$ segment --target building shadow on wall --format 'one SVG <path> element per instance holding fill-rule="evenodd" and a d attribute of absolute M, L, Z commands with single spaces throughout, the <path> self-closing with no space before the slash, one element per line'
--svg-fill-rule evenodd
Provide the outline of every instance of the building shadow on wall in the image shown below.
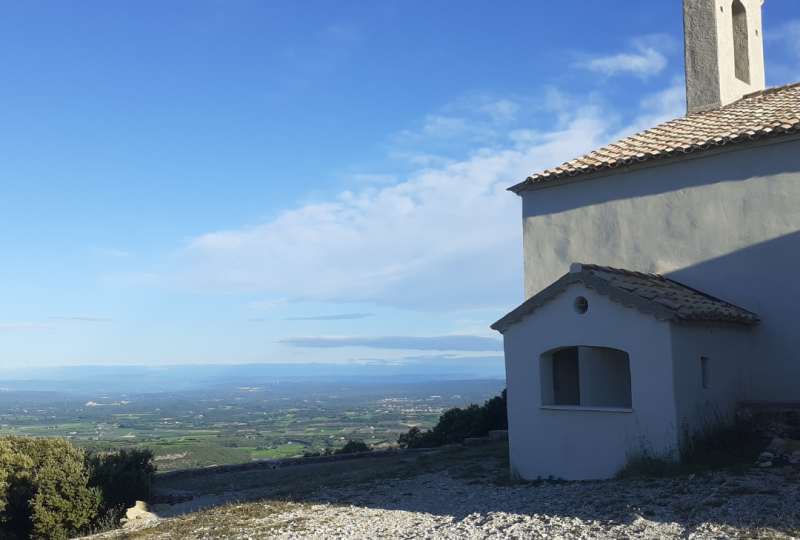
<path fill-rule="evenodd" d="M 757 314 L 762 322 L 752 330 L 754 354 L 750 367 L 751 380 L 747 398 L 763 400 L 800 400 L 800 339 L 797 328 L 800 323 L 800 284 L 796 276 L 800 263 L 800 231 L 792 233 L 685 268 L 665 274 L 669 278 L 717 297 Z"/>

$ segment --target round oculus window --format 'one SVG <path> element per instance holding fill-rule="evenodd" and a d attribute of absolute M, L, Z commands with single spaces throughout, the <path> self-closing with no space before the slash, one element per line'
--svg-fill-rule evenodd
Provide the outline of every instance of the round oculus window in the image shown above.
<path fill-rule="evenodd" d="M 575 311 L 579 314 L 583 314 L 587 312 L 588 308 L 588 300 L 584 297 L 580 296 L 575 299 L 573 306 Z"/>

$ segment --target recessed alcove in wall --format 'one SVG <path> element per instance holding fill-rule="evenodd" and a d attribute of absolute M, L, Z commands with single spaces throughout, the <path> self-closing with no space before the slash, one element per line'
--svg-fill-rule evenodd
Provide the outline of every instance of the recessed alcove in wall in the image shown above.
<path fill-rule="evenodd" d="M 542 406 L 547 407 L 632 409 L 632 402 L 630 360 L 628 353 L 617 349 L 601 347 L 575 346 L 560 348 L 541 355 L 540 360 L 540 377 Z"/>
<path fill-rule="evenodd" d="M 746 9 L 740 0 L 733 0 L 732 7 L 732 18 L 733 32 L 734 52 L 735 74 L 736 78 L 750 85 L 749 33 L 748 28 L 747 13 Z"/>

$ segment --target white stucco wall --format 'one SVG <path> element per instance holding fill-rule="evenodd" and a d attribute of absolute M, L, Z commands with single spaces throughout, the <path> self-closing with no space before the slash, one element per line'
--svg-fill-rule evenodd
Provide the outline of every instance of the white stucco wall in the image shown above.
<path fill-rule="evenodd" d="M 800 400 L 800 336 L 795 328 L 800 316 L 800 285 L 788 271 L 800 264 L 800 138 L 793 136 L 767 144 L 759 142 L 736 145 L 738 150 L 696 159 L 677 159 L 646 167 L 616 169 L 613 174 L 555 186 L 522 191 L 526 299 L 560 278 L 574 261 L 662 274 L 757 313 L 763 320 L 752 335 L 759 352 L 759 369 L 753 371 L 745 391 L 747 399 L 774 400 Z"/>
<path fill-rule="evenodd" d="M 749 329 L 715 326 L 694 326 L 671 324 L 672 334 L 673 367 L 677 421 L 683 434 L 683 424 L 687 425 L 690 431 L 702 429 L 705 423 L 714 421 L 716 415 L 721 415 L 720 419 L 732 421 L 736 401 L 744 397 L 746 382 L 758 368 L 758 357 L 753 354 L 752 340 L 754 333 Z M 704 356 L 707 360 L 707 388 L 703 387 L 701 360 Z"/>
<path fill-rule="evenodd" d="M 654 451 L 663 451 L 677 443 L 677 432 L 671 352 L 670 324 L 614 302 L 577 282 L 520 322 L 511 325 L 504 334 L 509 420 L 510 454 L 512 467 L 525 479 L 553 476 L 573 480 L 611 477 L 625 462 L 627 450 L 636 450 L 645 439 Z M 632 412 L 611 412 L 592 410 L 560 410 L 541 407 L 540 355 L 564 346 L 608 347 L 626 351 L 630 356 L 632 395 Z M 577 314 L 572 305 L 577 296 L 583 296 L 590 302 L 586 314 Z"/>

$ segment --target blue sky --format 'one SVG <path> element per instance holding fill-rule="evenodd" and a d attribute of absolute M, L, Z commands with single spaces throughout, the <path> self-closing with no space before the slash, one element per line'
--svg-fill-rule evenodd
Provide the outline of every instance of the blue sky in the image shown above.
<path fill-rule="evenodd" d="M 49 366 L 285 362 L 431 363 L 440 359 L 450 370 L 460 357 L 482 358 L 502 369 L 500 340 L 487 326 L 523 300 L 520 201 L 505 188 L 540 170 L 556 165 L 608 142 L 684 114 L 681 1 L 677 0 L 596 2 L 452 1 L 120 1 L 70 1 L 7 1 L 0 10 L 0 370 Z M 768 87 L 800 81 L 800 12 L 795 0 L 766 0 L 764 13 Z"/>

